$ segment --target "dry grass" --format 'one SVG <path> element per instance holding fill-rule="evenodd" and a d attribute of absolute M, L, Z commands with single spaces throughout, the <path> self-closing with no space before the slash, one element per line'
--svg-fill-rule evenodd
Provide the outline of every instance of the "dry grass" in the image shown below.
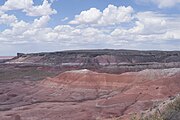
<path fill-rule="evenodd" d="M 135 114 L 132 115 L 130 119 L 131 120 L 180 120 L 180 97 L 178 98 L 177 98 L 172 102 L 170 103 L 166 106 L 165 106 L 163 111 L 158 110 L 154 113 L 148 116 L 144 117 L 141 116 L 139 117 Z M 121 120 L 123 119 L 117 118 L 113 118 L 110 120 Z"/>
<path fill-rule="evenodd" d="M 153 114 L 146 117 L 144 117 L 138 118 L 137 116 L 133 116 L 130 120 L 180 120 L 180 98 L 177 98 L 176 100 L 170 103 L 166 106 L 162 112 L 161 112 L 158 110 Z"/>

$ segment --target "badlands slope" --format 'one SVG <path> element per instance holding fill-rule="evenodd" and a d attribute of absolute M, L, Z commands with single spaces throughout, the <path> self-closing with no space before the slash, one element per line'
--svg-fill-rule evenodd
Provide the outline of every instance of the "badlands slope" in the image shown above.
<path fill-rule="evenodd" d="M 22 82 L 16 81 L 17 82 L 0 83 L 0 120 L 68 120 L 103 120 L 105 119 L 119 117 L 125 120 L 131 117 L 131 114 L 138 113 L 138 114 L 145 113 L 157 107 L 161 103 L 176 96 L 180 93 L 180 68 L 172 68 L 168 69 L 147 69 L 142 71 L 136 72 L 128 72 L 120 74 L 99 73 L 85 69 L 77 70 L 73 70 L 64 72 L 54 77 L 50 77 L 45 79 L 41 81 L 26 81 Z"/>

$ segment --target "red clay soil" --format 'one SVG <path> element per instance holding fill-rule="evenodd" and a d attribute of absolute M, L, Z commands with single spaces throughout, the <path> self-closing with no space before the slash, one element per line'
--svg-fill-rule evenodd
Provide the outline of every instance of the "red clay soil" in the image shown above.
<path fill-rule="evenodd" d="M 82 70 L 68 71 L 61 74 L 53 78 L 48 78 L 42 81 L 38 82 L 18 82 L 14 83 L 0 84 L 0 120 L 12 120 L 16 118 L 19 120 L 97 120 L 102 120 L 110 118 L 120 117 L 124 120 L 130 118 L 133 113 L 141 113 L 146 111 L 156 106 L 163 101 L 173 97 L 180 93 L 180 68 L 171 68 L 173 69 L 151 70 L 146 70 L 138 72 L 131 72 L 118 75 L 116 74 L 98 73 L 87 70 Z"/>

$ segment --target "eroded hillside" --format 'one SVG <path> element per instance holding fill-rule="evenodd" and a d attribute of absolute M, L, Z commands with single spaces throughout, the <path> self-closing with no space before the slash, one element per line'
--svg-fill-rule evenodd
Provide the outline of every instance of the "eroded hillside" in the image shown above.
<path fill-rule="evenodd" d="M 130 72 L 118 75 L 117 74 L 99 73 L 88 70 L 87 69 L 81 70 L 66 71 L 52 78 L 48 78 L 38 82 L 27 81 L 22 83 L 17 81 L 18 82 L 4 84 L 0 84 L 0 103 L 1 107 L 0 112 L 1 120 L 12 120 L 16 115 L 20 116 L 22 120 L 27 120 L 31 119 L 36 120 L 44 119 L 49 120 L 73 120 L 81 120 L 88 119 L 86 120 L 104 119 L 116 117 L 122 117 L 123 119 L 127 119 L 134 113 L 141 113 L 153 108 L 164 101 L 175 96 L 180 93 L 180 80 L 179 82 L 180 74 L 180 68 L 173 68 L 171 69 L 146 70 L 138 72 Z"/>
<path fill-rule="evenodd" d="M 123 50 L 77 50 L 75 51 L 68 51 L 48 53 L 19 54 L 12 59 L 5 60 L 0 63 L 0 120 L 70 120 L 95 120 L 101 120 L 117 118 L 124 120 L 128 120 L 136 113 L 139 115 L 143 114 L 147 115 L 164 103 L 169 100 L 173 100 L 180 92 L 180 51 L 145 51 Z"/>

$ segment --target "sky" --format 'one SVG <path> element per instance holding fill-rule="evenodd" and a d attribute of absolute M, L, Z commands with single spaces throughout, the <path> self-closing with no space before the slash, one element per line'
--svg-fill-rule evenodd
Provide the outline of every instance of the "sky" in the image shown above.
<path fill-rule="evenodd" d="M 47 52 L 78 49 L 124 49 L 147 50 L 180 50 L 180 0 L 0 0 L 0 56 L 13 56 L 18 53 Z"/>

